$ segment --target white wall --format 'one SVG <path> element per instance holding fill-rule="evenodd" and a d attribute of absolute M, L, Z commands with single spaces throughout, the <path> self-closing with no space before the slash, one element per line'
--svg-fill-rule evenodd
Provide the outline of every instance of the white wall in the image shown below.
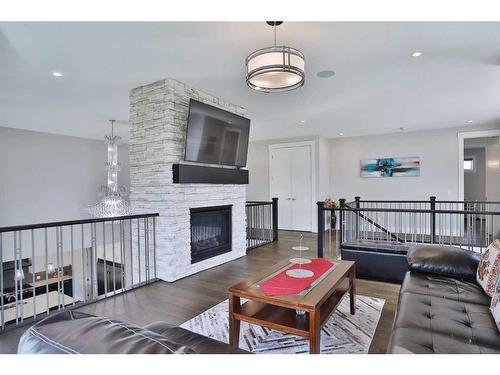
<path fill-rule="evenodd" d="M 269 152 L 268 148 L 270 143 L 267 141 L 260 141 L 256 142 L 250 142 L 248 149 L 247 167 L 249 171 L 249 184 L 247 185 L 246 194 L 248 200 L 268 200 L 270 197 L 269 172 Z"/>
<path fill-rule="evenodd" d="M 317 201 L 326 199 L 330 197 L 330 157 L 330 151 L 329 140 L 324 137 L 320 137 L 318 141 L 318 170 L 316 171 L 318 178 L 318 192 Z"/>
<path fill-rule="evenodd" d="M 21 130 L 0 127 L 0 226 L 5 226 L 84 218 L 88 217 L 82 208 L 97 201 L 100 187 L 107 182 L 104 167 L 104 163 L 107 155 L 103 141 L 93 140 Z M 130 184 L 128 156 L 128 145 L 122 145 L 119 149 L 119 159 L 123 168 L 119 175 L 120 183 L 128 188 Z"/>
<path fill-rule="evenodd" d="M 488 140 L 486 147 L 485 157 L 486 161 L 486 179 L 486 187 L 485 189 L 486 199 L 490 201 L 500 201 L 500 137 L 493 137 Z"/>
<path fill-rule="evenodd" d="M 335 139 L 330 140 L 330 166 L 332 195 L 336 198 L 344 198 L 351 200 L 357 195 L 367 199 L 416 200 L 428 199 L 432 194 L 443 200 L 458 200 L 458 172 L 457 129 L 444 130 L 400 133 L 382 135 Z M 406 156 L 420 156 L 421 168 L 419 177 L 365 178 L 360 178 L 360 160 L 372 158 L 391 157 L 403 157 Z"/>
<path fill-rule="evenodd" d="M 330 139 L 330 179 L 331 195 L 335 198 L 345 198 L 350 200 L 358 195 L 366 199 L 417 200 L 427 200 L 431 194 L 442 200 L 459 200 L 458 185 L 458 132 L 494 129 L 499 127 L 484 127 L 465 127 L 427 131 L 405 132 L 382 135 Z M 360 178 L 360 159 L 387 157 L 396 157 L 415 156 L 420 157 L 421 166 L 420 177 L 372 178 Z"/>
<path fill-rule="evenodd" d="M 470 171 L 464 171 L 464 200 L 479 200 L 481 201 L 486 199 L 486 175 L 485 171 L 486 167 L 485 156 L 485 148 L 466 148 L 464 151 L 464 158 L 473 158 L 474 162 L 474 170 Z"/>

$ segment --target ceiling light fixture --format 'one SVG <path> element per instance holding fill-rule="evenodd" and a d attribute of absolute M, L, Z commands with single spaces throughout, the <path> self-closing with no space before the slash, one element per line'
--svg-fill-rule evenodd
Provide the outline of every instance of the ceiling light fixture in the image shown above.
<path fill-rule="evenodd" d="M 52 74 L 53 76 L 59 78 L 63 77 L 63 74 L 62 73 L 58 71 L 54 71 Z"/>
<path fill-rule="evenodd" d="M 345 134 L 341 132 L 340 131 L 339 136 L 343 136 Z"/>
<path fill-rule="evenodd" d="M 304 120 L 300 120 L 300 123 L 303 124 L 307 121 Z"/>
<path fill-rule="evenodd" d="M 468 120 L 467 123 L 469 124 L 473 123 L 473 120 Z"/>
<path fill-rule="evenodd" d="M 295 89 L 303 85 L 305 81 L 305 59 L 303 54 L 298 50 L 292 47 L 276 45 L 276 27 L 282 24 L 282 21 L 268 21 L 267 24 L 274 27 L 274 46 L 260 49 L 250 54 L 246 59 L 246 81 L 248 86 L 253 89 L 265 92 L 282 92 Z"/>
<path fill-rule="evenodd" d="M 114 126 L 115 120 L 109 120 L 111 124 L 111 135 L 105 135 L 105 142 L 107 146 L 107 161 L 105 164 L 105 168 L 107 172 L 107 185 L 101 187 L 102 198 L 94 205 L 87 207 L 87 211 L 93 216 L 99 218 L 107 217 L 124 216 L 130 214 L 130 208 L 127 199 L 126 189 L 122 186 L 118 186 L 118 173 L 120 170 L 120 164 L 118 161 L 118 142 L 120 141 L 120 137 L 114 134 Z"/>
<path fill-rule="evenodd" d="M 422 56 L 422 52 L 418 51 L 416 51 L 412 53 L 411 56 L 414 57 L 418 57 Z"/>

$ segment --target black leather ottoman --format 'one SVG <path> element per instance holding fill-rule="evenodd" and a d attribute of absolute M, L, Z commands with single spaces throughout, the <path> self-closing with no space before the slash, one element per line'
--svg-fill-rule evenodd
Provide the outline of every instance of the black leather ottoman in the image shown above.
<path fill-rule="evenodd" d="M 408 269 L 408 263 L 406 257 L 407 252 L 410 246 L 408 244 L 392 242 L 372 240 L 355 240 L 341 243 L 341 258 L 344 260 L 350 260 L 356 262 L 356 269 L 357 277 L 398 283 L 402 282 Z"/>

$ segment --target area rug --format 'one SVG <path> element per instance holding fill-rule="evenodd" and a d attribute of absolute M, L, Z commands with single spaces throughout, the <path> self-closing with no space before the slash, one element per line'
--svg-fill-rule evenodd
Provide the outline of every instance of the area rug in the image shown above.
<path fill-rule="evenodd" d="M 381 315 L 385 300 L 358 295 L 356 299 L 356 315 L 349 314 L 349 299 L 346 295 L 321 331 L 321 354 L 363 354 L 368 352 L 372 340 Z M 309 343 L 307 339 L 289 334 L 285 334 L 269 329 L 241 321 L 241 330 L 239 347 L 257 354 L 290 354 L 309 353 Z M 228 299 L 220 303 L 181 325 L 181 327 L 208 337 L 227 343 L 229 338 L 228 315 Z"/>

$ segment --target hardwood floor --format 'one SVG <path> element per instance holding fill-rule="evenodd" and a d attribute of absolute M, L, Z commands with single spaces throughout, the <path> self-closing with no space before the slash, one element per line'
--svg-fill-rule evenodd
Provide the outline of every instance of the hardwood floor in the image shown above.
<path fill-rule="evenodd" d="M 280 240 L 275 242 L 249 251 L 246 257 L 241 258 L 171 283 L 161 281 L 123 294 L 118 296 L 79 308 L 78 311 L 124 320 L 140 325 L 144 325 L 159 320 L 178 325 L 190 319 L 227 298 L 227 291 L 230 286 L 243 279 L 279 261 L 291 256 L 292 252 L 291 246 L 297 245 L 299 232 L 280 231 Z M 357 280 L 357 294 L 382 298 L 386 300 L 380 321 L 370 348 L 370 353 L 385 353 L 389 338 L 398 297 L 399 285 L 365 280 Z M 0 335 L 0 353 L 14 353 L 19 338 L 27 327 L 23 327 Z M 312 249 L 303 256 L 315 257 L 316 253 L 316 234 L 304 233 L 304 244 Z M 337 259 L 338 252 L 333 235 L 326 245 L 325 258 Z"/>

